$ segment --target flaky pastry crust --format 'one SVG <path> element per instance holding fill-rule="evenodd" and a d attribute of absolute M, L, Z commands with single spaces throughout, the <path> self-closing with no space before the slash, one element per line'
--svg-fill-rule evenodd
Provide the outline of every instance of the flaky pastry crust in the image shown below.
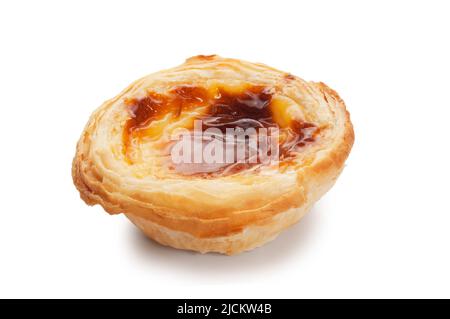
<path fill-rule="evenodd" d="M 349 155 L 354 139 L 353 127 L 343 101 L 338 94 L 323 83 L 307 82 L 299 78 L 264 65 L 214 56 L 194 56 L 180 66 L 149 75 L 136 81 L 114 98 L 105 102 L 93 113 L 78 142 L 72 169 L 73 180 L 83 200 L 90 205 L 100 204 L 109 214 L 123 213 L 149 237 L 164 245 L 203 252 L 217 252 L 231 255 L 260 246 L 276 237 L 284 229 L 297 222 L 322 195 L 333 185 L 344 166 L 344 162 Z M 230 91 L 249 86 L 270 87 L 274 93 L 274 110 L 284 116 L 295 116 L 314 124 L 319 128 L 317 138 L 278 168 L 263 167 L 258 170 L 245 170 L 234 174 L 210 177 L 200 176 L 186 176 L 170 172 L 158 163 L 158 159 L 151 151 L 153 141 L 135 139 L 124 143 L 124 130 L 130 118 L 127 101 L 143 98 L 151 91 L 162 94 L 179 85 L 206 87 L 227 87 Z M 171 125 L 163 122 L 160 135 Z M 285 110 L 295 108 L 295 115 L 291 115 Z M 127 148 L 134 148 L 130 153 Z"/>

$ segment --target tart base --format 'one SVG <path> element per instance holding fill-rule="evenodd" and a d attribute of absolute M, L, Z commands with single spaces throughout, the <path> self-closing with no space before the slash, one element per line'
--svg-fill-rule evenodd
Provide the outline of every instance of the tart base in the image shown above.
<path fill-rule="evenodd" d="M 262 225 L 254 225 L 246 227 L 242 232 L 226 236 L 207 238 L 198 238 L 186 232 L 176 231 L 160 225 L 142 217 L 130 213 L 125 214 L 130 221 L 134 224 L 148 237 L 163 245 L 180 249 L 196 251 L 202 253 L 214 252 L 229 255 L 233 255 L 259 247 L 273 240 L 285 229 L 299 221 L 311 207 L 309 206 L 298 208 L 292 208 L 276 215 Z"/>

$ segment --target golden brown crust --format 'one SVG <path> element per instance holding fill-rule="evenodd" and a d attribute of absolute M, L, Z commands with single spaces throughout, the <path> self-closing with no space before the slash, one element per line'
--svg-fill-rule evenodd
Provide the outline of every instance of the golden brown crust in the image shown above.
<path fill-rule="evenodd" d="M 306 82 L 296 77 L 263 65 L 215 56 L 198 56 L 189 59 L 181 66 L 153 74 L 136 81 L 114 99 L 107 101 L 93 113 L 78 143 L 72 169 L 73 180 L 83 200 L 90 205 L 100 204 L 110 214 L 124 213 L 150 237 L 166 245 L 204 252 L 211 251 L 232 254 L 256 247 L 273 238 L 282 230 L 298 220 L 332 185 L 342 170 L 354 141 L 353 127 L 343 101 L 338 94 L 323 83 Z M 179 83 L 238 86 L 245 82 L 275 87 L 279 96 L 286 97 L 299 108 L 306 119 L 318 124 L 322 128 L 320 140 L 309 146 L 284 168 L 268 170 L 263 174 L 251 172 L 208 179 L 170 175 L 145 161 L 130 165 L 124 157 L 121 146 L 121 133 L 128 115 L 123 106 L 124 99 L 143 96 L 149 88 L 163 91 Z"/>

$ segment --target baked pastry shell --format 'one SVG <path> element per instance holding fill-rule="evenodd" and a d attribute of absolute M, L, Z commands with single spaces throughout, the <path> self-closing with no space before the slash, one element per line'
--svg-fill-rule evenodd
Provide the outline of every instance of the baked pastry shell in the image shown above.
<path fill-rule="evenodd" d="M 344 103 L 337 93 L 322 83 L 308 82 L 295 78 L 296 84 L 326 107 L 332 116 L 327 119 L 333 127 L 332 135 L 325 137 L 320 148 L 311 151 L 301 162 L 293 162 L 291 169 L 276 172 L 268 175 L 248 174 L 207 179 L 197 178 L 140 179 L 121 174 L 114 170 L 117 165 L 105 149 L 96 149 L 99 127 L 106 124 L 102 121 L 102 116 L 128 94 L 144 83 L 143 79 L 136 81 L 115 98 L 104 103 L 91 117 L 78 143 L 72 169 L 73 179 L 82 199 L 89 205 L 99 204 L 110 214 L 124 213 L 129 219 L 149 237 L 165 245 L 202 252 L 217 252 L 231 255 L 260 246 L 276 237 L 280 232 L 298 221 L 310 208 L 334 183 L 344 167 L 344 163 L 350 152 L 354 139 L 353 127 Z M 178 71 L 212 63 L 211 68 L 217 68 L 217 64 L 226 63 L 238 69 L 242 61 L 215 57 L 204 57 L 200 56 L 187 61 Z M 286 74 L 262 65 L 256 65 L 281 76 Z"/>

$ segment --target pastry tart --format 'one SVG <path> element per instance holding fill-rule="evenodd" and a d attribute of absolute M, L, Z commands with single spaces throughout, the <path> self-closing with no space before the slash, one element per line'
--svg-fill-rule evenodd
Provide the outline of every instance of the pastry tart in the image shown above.
<path fill-rule="evenodd" d="M 107 101 L 93 113 L 78 142 L 72 170 L 73 180 L 83 199 L 89 205 L 99 204 L 110 214 L 123 213 L 149 237 L 164 245 L 201 252 L 217 252 L 231 255 L 260 246 L 276 237 L 280 232 L 298 221 L 323 194 L 333 185 L 343 168 L 354 141 L 353 127 L 343 101 L 337 93 L 322 83 L 308 82 L 289 74 L 264 65 L 214 56 L 193 56 L 180 66 L 146 76 L 136 81 L 114 98 Z"/>

